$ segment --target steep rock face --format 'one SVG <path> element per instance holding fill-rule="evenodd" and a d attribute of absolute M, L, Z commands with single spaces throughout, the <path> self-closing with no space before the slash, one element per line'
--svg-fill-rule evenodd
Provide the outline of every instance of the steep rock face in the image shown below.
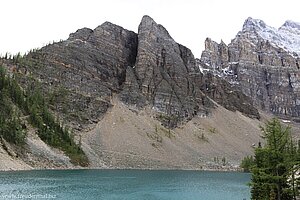
<path fill-rule="evenodd" d="M 297 118 L 300 116 L 299 87 L 299 57 L 297 51 L 291 51 L 297 49 L 291 41 L 300 41 L 300 36 L 299 32 L 295 31 L 297 23 L 287 22 L 278 30 L 268 26 L 262 21 L 249 18 L 245 21 L 243 28 L 231 42 L 228 46 L 223 43 L 219 44 L 209 39 L 205 40 L 205 50 L 202 55 L 200 62 L 200 69 L 205 72 L 209 71 L 224 78 L 242 90 L 245 94 L 253 99 L 256 106 L 271 112 L 282 117 Z M 292 32 L 293 34 L 286 34 L 286 32 Z"/>
<path fill-rule="evenodd" d="M 71 34 L 67 40 L 49 45 L 35 52 L 30 53 L 27 58 L 32 59 L 32 65 L 30 71 L 35 74 L 44 85 L 49 89 L 60 94 L 63 90 L 68 99 L 62 102 L 56 100 L 58 111 L 65 113 L 71 113 L 70 120 L 80 121 L 80 124 L 86 124 L 98 120 L 107 110 L 111 105 L 111 97 L 114 92 L 120 91 L 122 85 L 125 80 L 126 72 L 126 67 L 134 65 L 137 52 L 137 34 L 131 31 L 126 30 L 119 26 L 106 22 L 93 30 L 86 28 L 81 29 Z"/>
<path fill-rule="evenodd" d="M 249 117 L 252 118 L 260 119 L 260 116 L 258 110 L 253 106 L 253 102 L 251 98 L 247 96 L 243 93 L 237 88 L 231 85 L 227 81 L 222 79 L 217 76 L 215 76 L 211 73 L 206 73 L 203 77 L 202 91 L 213 100 L 227 109 L 233 111 L 239 111 Z"/>
<path fill-rule="evenodd" d="M 198 85 L 196 83 L 192 78 L 191 74 L 200 74 L 199 69 L 196 67 L 193 55 L 189 49 L 175 42 L 164 27 L 156 23 L 153 19 L 148 16 L 144 16 L 139 26 L 138 41 L 138 51 L 135 69 L 138 82 L 142 93 L 150 104 L 158 111 L 174 119 L 191 118 L 198 114 L 205 114 L 205 107 L 209 107 L 206 97 L 201 92 Z M 173 126 L 173 124 L 168 125 Z"/>

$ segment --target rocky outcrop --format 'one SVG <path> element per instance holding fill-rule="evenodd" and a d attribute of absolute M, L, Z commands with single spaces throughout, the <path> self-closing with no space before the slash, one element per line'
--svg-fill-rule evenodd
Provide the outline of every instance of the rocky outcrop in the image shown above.
<path fill-rule="evenodd" d="M 134 72 L 136 80 L 136 84 L 138 84 L 140 92 L 145 98 L 141 98 L 141 100 L 146 100 L 154 109 L 160 113 L 159 117 L 166 126 L 173 127 L 179 121 L 185 118 L 190 119 L 196 115 L 205 115 L 206 111 L 209 107 L 208 101 L 201 91 L 198 84 L 192 79 L 192 74 L 200 75 L 200 70 L 196 67 L 194 57 L 190 50 L 183 46 L 175 42 L 164 27 L 156 23 L 153 19 L 148 16 L 144 16 L 139 26 L 138 39 L 138 51 Z"/>
<path fill-rule="evenodd" d="M 213 104 L 209 97 L 215 100 L 222 105 L 231 110 L 239 110 L 243 112 L 247 110 L 246 114 L 250 116 L 258 116 L 258 111 L 249 114 L 248 110 L 244 105 L 251 106 L 251 101 L 248 97 L 240 98 L 238 92 L 233 92 L 230 84 L 224 84 L 220 85 L 220 79 L 203 76 L 196 64 L 196 61 L 191 51 L 183 45 L 176 43 L 164 27 L 156 23 L 153 19 L 148 16 L 144 16 L 139 26 L 138 39 L 138 50 L 136 62 L 134 68 L 128 68 L 128 71 L 124 87 L 124 91 L 131 91 L 129 92 L 122 92 L 122 98 L 127 103 L 133 103 L 137 105 L 142 105 L 149 104 L 152 108 L 158 112 L 158 118 L 166 127 L 175 127 L 179 121 L 185 120 L 189 120 L 195 116 L 208 116 Z M 233 102 L 229 95 L 224 95 L 226 92 L 235 98 L 239 99 L 240 103 Z"/>
<path fill-rule="evenodd" d="M 200 68 L 205 72 L 211 72 L 218 76 L 222 77 L 243 91 L 243 93 L 252 98 L 256 106 L 261 109 L 265 110 L 284 118 L 300 118 L 299 86 L 299 57 L 296 51 L 291 51 L 291 48 L 286 46 L 286 41 L 295 41 L 300 40 L 300 35 L 291 37 L 285 34 L 288 30 L 293 31 L 299 26 L 292 26 L 290 22 L 285 24 L 278 30 L 268 26 L 262 21 L 249 18 L 245 22 L 243 28 L 231 42 L 228 46 L 222 42 L 218 44 L 210 39 L 205 40 L 205 50 L 202 55 L 200 62 Z M 287 26 L 293 27 L 290 30 Z"/>
<path fill-rule="evenodd" d="M 76 129 L 81 130 L 81 125 L 97 122 L 103 115 L 111 105 L 110 101 L 113 93 L 120 91 L 122 85 L 125 80 L 127 66 L 134 66 L 137 52 L 137 34 L 122 27 L 106 22 L 93 30 L 86 28 L 81 29 L 71 34 L 67 40 L 48 45 L 37 51 L 29 53 L 27 57 L 30 61 L 30 70 L 43 84 L 48 91 L 52 91 L 54 95 L 59 97 L 63 96 L 65 100 L 54 99 L 55 107 L 61 112 L 65 114 L 68 121 L 75 122 Z"/>
<path fill-rule="evenodd" d="M 251 98 L 243 93 L 237 88 L 233 86 L 225 80 L 222 79 L 217 76 L 214 76 L 213 73 L 208 73 L 203 76 L 203 78 L 202 91 L 213 100 L 227 109 L 231 111 L 239 111 L 245 115 L 251 118 L 261 119 L 258 110 L 253 106 L 253 102 Z"/>

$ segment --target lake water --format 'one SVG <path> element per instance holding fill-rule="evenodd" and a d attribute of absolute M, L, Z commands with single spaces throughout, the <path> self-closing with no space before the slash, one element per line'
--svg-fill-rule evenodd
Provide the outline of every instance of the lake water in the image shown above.
<path fill-rule="evenodd" d="M 234 172 L 221 172 L 166 170 L 151 171 L 149 170 L 40 170 L 38 171 L 0 172 L 0 199 L 37 199 L 90 200 L 187 200 L 237 200 L 250 199 L 250 190 L 247 184 L 250 180 L 250 174 Z"/>

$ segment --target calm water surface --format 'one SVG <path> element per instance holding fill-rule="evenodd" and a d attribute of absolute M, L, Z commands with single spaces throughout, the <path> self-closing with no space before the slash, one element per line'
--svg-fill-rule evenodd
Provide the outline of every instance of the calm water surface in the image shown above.
<path fill-rule="evenodd" d="M 88 200 L 181 200 L 237 200 L 250 199 L 250 190 L 247 184 L 250 180 L 250 174 L 234 172 L 216 172 L 194 171 L 159 171 L 137 170 L 41 170 L 38 171 L 0 172 L 0 199 L 50 199 L 79 200 L 83 199 Z"/>

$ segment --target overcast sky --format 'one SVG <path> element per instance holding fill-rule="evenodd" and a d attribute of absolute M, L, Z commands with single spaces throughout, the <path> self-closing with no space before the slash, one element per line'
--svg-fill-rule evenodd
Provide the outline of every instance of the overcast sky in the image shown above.
<path fill-rule="evenodd" d="M 0 37 L 0 54 L 10 53 L 25 52 L 31 49 L 40 47 L 52 41 L 57 41 L 68 38 L 69 33 L 74 32 L 78 29 L 83 27 L 94 28 L 106 21 L 109 21 L 130 30 L 137 32 L 138 26 L 143 15 L 149 15 L 158 23 L 163 25 L 177 42 L 189 47 L 193 52 L 196 57 L 200 57 L 202 51 L 204 47 L 204 41 L 207 36 L 218 42 L 222 39 L 227 44 L 234 38 L 236 34 L 242 27 L 244 20 L 250 16 L 253 18 L 261 19 L 271 26 L 278 28 L 287 20 L 300 22 L 300 14 L 299 10 L 300 6 L 299 0 L 286 0 L 282 1 L 268 0 L 163 0 L 64 0 L 0 0 L 1 4 L 0 15 L 1 22 Z"/>

